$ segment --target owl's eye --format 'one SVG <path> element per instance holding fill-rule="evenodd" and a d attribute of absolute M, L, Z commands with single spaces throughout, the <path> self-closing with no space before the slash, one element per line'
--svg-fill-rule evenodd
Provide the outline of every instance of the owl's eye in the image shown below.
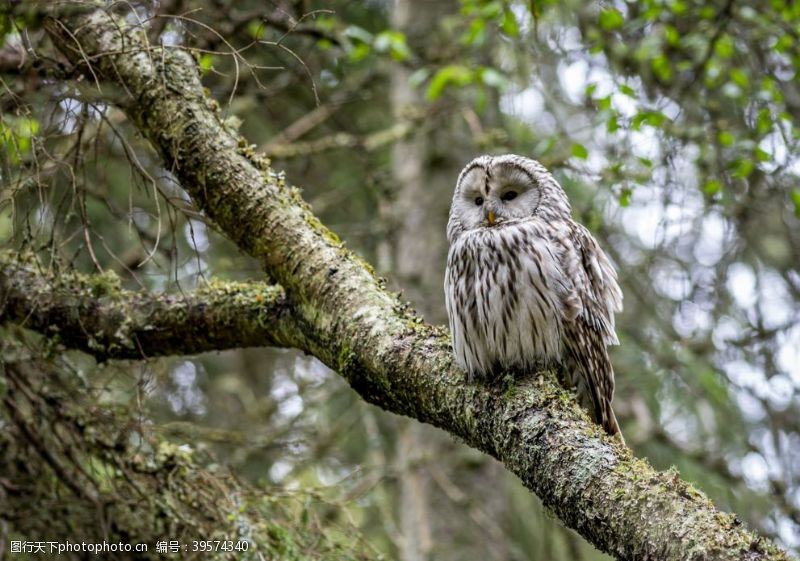
<path fill-rule="evenodd" d="M 481 196 L 475 198 L 475 204 L 479 206 L 481 206 L 482 205 L 484 201 L 483 197 L 479 197 Z"/>
<path fill-rule="evenodd" d="M 510 201 L 516 198 L 518 194 L 516 191 L 508 191 L 502 195 L 501 199 L 504 201 Z"/>

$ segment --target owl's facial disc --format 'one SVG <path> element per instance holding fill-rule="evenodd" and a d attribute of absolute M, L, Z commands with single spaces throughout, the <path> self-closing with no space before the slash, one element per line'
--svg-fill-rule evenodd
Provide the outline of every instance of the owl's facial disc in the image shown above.
<path fill-rule="evenodd" d="M 500 226 L 510 221 L 532 216 L 538 206 L 540 195 L 538 186 L 532 179 L 532 175 L 516 163 L 495 161 L 486 166 L 476 166 L 466 172 L 460 183 L 460 195 L 453 201 L 453 210 L 460 218 L 465 230 L 487 227 Z"/>

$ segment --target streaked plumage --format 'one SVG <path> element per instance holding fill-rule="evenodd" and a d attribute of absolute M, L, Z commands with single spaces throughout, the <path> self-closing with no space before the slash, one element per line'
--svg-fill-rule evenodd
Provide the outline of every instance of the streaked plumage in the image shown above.
<path fill-rule="evenodd" d="M 588 230 L 571 219 L 571 207 L 564 191 L 547 170 L 538 162 L 517 155 L 477 157 L 462 170 L 456 185 L 447 230 L 450 247 L 445 277 L 445 295 L 456 361 L 474 378 L 491 381 L 503 371 L 529 371 L 542 363 L 564 363 L 567 383 L 576 388 L 580 401 L 610 435 L 620 433 L 611 405 L 614 388 L 614 374 L 605 346 L 618 343 L 614 328 L 614 313 L 622 309 L 622 296 L 613 266 Z"/>

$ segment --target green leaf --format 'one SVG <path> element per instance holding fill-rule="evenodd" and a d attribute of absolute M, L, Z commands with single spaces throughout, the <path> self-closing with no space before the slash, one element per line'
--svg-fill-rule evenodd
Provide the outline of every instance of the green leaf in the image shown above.
<path fill-rule="evenodd" d="M 655 21 L 659 19 L 662 13 L 662 9 L 660 5 L 656 5 L 654 1 L 651 6 L 649 6 L 647 10 L 642 14 L 642 18 L 643 18 L 647 21 Z"/>
<path fill-rule="evenodd" d="M 733 165 L 733 176 L 740 178 L 745 178 L 749 176 L 753 171 L 755 167 L 754 163 L 750 159 L 741 158 L 734 160 Z"/>
<path fill-rule="evenodd" d="M 738 68 L 732 68 L 730 72 L 731 79 L 737 84 L 745 89 L 749 84 L 749 79 L 746 73 L 742 69 Z"/>
<path fill-rule="evenodd" d="M 19 136 L 25 138 L 30 138 L 36 135 L 39 131 L 39 123 L 37 120 L 25 117 L 20 117 L 17 121 L 16 129 Z"/>
<path fill-rule="evenodd" d="M 587 148 L 583 145 L 578 143 L 573 143 L 571 147 L 571 154 L 575 157 L 584 160 L 588 159 L 588 152 Z"/>
<path fill-rule="evenodd" d="M 765 134 L 772 129 L 772 118 L 770 110 L 767 108 L 762 108 L 758 113 L 756 124 L 756 128 L 757 132 L 761 135 Z"/>
<path fill-rule="evenodd" d="M 669 121 L 668 117 L 662 113 L 657 111 L 641 111 L 635 115 L 631 122 L 631 125 L 634 130 L 639 131 L 642 125 L 648 125 L 657 128 L 661 126 L 664 122 Z"/>
<path fill-rule="evenodd" d="M 722 187 L 721 182 L 715 179 L 705 181 L 703 188 L 703 192 L 708 195 L 712 196 L 720 192 Z"/>
<path fill-rule="evenodd" d="M 668 82 L 672 79 L 673 73 L 669 59 L 665 54 L 660 54 L 651 61 L 651 67 L 656 77 L 662 81 Z"/>
<path fill-rule="evenodd" d="M 636 99 L 637 98 L 635 90 L 631 87 L 626 84 L 621 84 L 620 87 L 620 92 L 625 95 L 632 98 Z"/>
<path fill-rule="evenodd" d="M 699 17 L 706 20 L 716 18 L 716 12 L 713 6 L 705 6 L 700 9 L 699 13 Z"/>
<path fill-rule="evenodd" d="M 615 114 L 611 114 L 607 121 L 607 129 L 609 133 L 612 133 L 619 129 L 619 125 L 617 116 Z"/>
<path fill-rule="evenodd" d="M 628 207 L 630 204 L 632 196 L 632 190 L 628 187 L 624 187 L 621 191 L 619 197 L 619 202 L 622 207 Z"/>
<path fill-rule="evenodd" d="M 668 44 L 672 46 L 676 46 L 680 44 L 681 40 L 680 35 L 678 31 L 675 27 L 671 25 L 667 25 L 665 28 L 665 37 Z"/>
<path fill-rule="evenodd" d="M 0 115 L 0 148 L 6 151 L 10 156 L 12 161 L 16 163 L 19 162 L 21 156 L 30 151 L 32 139 L 39 131 L 39 121 L 25 117 L 10 117 L 7 122 Z"/>
<path fill-rule="evenodd" d="M 483 18 L 488 19 L 493 19 L 497 18 L 503 9 L 503 4 L 499 1 L 491 1 L 493 2 L 488 2 L 483 5 L 480 10 L 480 14 Z"/>
<path fill-rule="evenodd" d="M 766 162 L 771 161 L 772 157 L 769 153 L 757 146 L 754 152 L 756 157 L 758 161 L 762 162 Z"/>
<path fill-rule="evenodd" d="M 447 87 L 453 85 L 458 87 L 462 87 L 471 83 L 474 81 L 474 72 L 470 69 L 461 65 L 448 65 L 439 70 L 434 76 L 431 81 L 426 92 L 426 96 L 428 100 L 433 101 L 439 98 Z"/>
<path fill-rule="evenodd" d="M 250 36 L 254 39 L 258 40 L 263 38 L 266 28 L 265 24 L 262 21 L 254 19 L 247 26 L 247 31 Z"/>
<path fill-rule="evenodd" d="M 715 44 L 714 48 L 717 55 L 725 59 L 729 59 L 733 55 L 735 48 L 733 39 L 730 35 L 725 34 L 720 37 Z"/>
<path fill-rule="evenodd" d="M 509 36 L 515 38 L 519 36 L 519 27 L 515 16 L 510 9 L 506 9 L 503 15 L 503 19 L 501 25 L 502 30 Z"/>
<path fill-rule="evenodd" d="M 211 70 L 213 66 L 213 55 L 205 53 L 207 54 L 203 54 L 199 57 L 198 64 L 202 73 L 204 74 Z"/>
<path fill-rule="evenodd" d="M 794 211 L 796 217 L 800 218 L 800 188 L 794 188 L 791 193 L 790 196 L 794 206 Z"/>
<path fill-rule="evenodd" d="M 670 5 L 672 12 L 676 15 L 681 15 L 686 12 L 688 8 L 685 2 L 681 0 L 671 0 Z"/>
<path fill-rule="evenodd" d="M 373 44 L 375 49 L 379 52 L 388 52 L 393 59 L 397 61 L 407 60 L 412 53 L 407 45 L 405 35 L 401 32 L 393 30 L 385 30 L 377 35 Z"/>
<path fill-rule="evenodd" d="M 467 32 L 462 37 L 461 41 L 466 45 L 480 45 L 484 43 L 486 35 L 485 32 L 486 21 L 484 19 L 476 18 L 471 21 Z"/>
<path fill-rule="evenodd" d="M 348 57 L 351 62 L 358 62 L 365 59 L 370 54 L 371 50 L 371 46 L 365 43 L 358 43 L 348 51 Z"/>
<path fill-rule="evenodd" d="M 720 144 L 724 147 L 729 147 L 733 144 L 735 139 L 733 134 L 729 131 L 721 131 L 718 135 L 718 140 Z"/>
<path fill-rule="evenodd" d="M 599 23 L 602 29 L 609 31 L 621 28 L 624 23 L 624 18 L 618 10 L 613 8 L 609 9 L 601 9 L 599 17 Z"/>
<path fill-rule="evenodd" d="M 789 52 L 792 48 L 794 44 L 794 40 L 791 35 L 787 34 L 783 34 L 777 41 L 774 48 L 777 52 L 784 53 Z"/>

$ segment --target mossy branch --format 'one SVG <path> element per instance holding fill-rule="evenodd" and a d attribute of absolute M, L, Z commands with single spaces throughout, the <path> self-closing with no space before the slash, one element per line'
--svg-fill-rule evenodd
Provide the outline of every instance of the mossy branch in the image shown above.
<path fill-rule="evenodd" d="M 208 351 L 254 346 L 303 347 L 304 338 L 291 319 L 285 294 L 280 287 L 258 282 L 244 283 L 213 281 L 193 292 L 157 295 L 144 291 L 123 290 L 115 274 L 85 275 L 70 271 L 44 271 L 35 258 L 3 251 L 0 255 L 0 322 L 12 322 L 56 338 L 66 346 L 89 352 L 99 359 L 138 359 L 157 356 L 197 354 Z"/>
<path fill-rule="evenodd" d="M 551 372 L 540 372 L 517 384 L 510 392 L 468 383 L 463 373 L 453 366 L 446 331 L 424 324 L 386 290 L 364 262 L 343 247 L 337 238 L 314 217 L 306 203 L 244 141 L 225 128 L 217 112 L 218 104 L 205 96 L 194 60 L 179 48 L 157 50 L 144 43 L 144 34 L 101 8 L 51 21 L 47 27 L 67 57 L 76 65 L 84 65 L 88 75 L 120 85 L 127 96 L 119 105 L 158 152 L 192 198 L 241 249 L 262 260 L 265 270 L 282 285 L 293 304 L 293 316 L 306 336 L 307 349 L 343 376 L 363 398 L 395 413 L 407 415 L 442 428 L 500 460 L 564 522 L 602 550 L 622 559 L 704 560 L 709 559 L 788 559 L 787 555 L 770 542 L 746 530 L 735 516 L 719 512 L 704 495 L 682 481 L 676 472 L 659 473 L 611 439 L 589 421 L 570 396 L 561 390 Z"/>

